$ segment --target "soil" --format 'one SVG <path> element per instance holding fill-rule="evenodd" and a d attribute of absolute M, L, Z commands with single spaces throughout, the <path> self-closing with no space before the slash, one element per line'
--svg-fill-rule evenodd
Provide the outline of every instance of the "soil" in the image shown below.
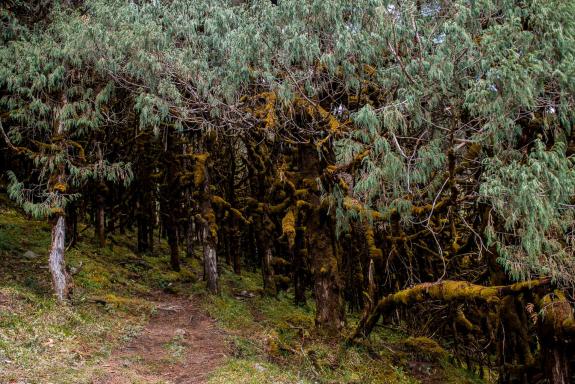
<path fill-rule="evenodd" d="M 209 374 L 222 364 L 228 353 L 223 333 L 208 316 L 201 312 L 194 300 L 159 292 L 154 298 L 157 310 L 141 333 L 126 345 L 112 353 L 110 358 L 101 368 L 98 378 L 93 381 L 94 384 L 168 383 L 173 384 L 195 384 L 206 383 Z"/>

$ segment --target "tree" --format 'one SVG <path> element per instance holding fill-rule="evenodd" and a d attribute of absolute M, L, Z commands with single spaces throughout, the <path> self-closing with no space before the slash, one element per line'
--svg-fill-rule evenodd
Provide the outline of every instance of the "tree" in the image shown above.
<path fill-rule="evenodd" d="M 89 139 L 101 129 L 104 118 L 102 113 L 112 88 L 97 78 L 79 76 L 82 68 L 75 53 L 63 47 L 57 37 L 62 32 L 56 24 L 42 35 L 10 41 L 0 49 L 2 68 L 0 75 L 0 86 L 9 92 L 1 100 L 3 116 L 9 127 L 7 131 L 2 128 L 4 139 L 16 155 L 23 156 L 33 163 L 35 172 L 28 179 L 29 186 L 22 182 L 16 172 L 9 172 L 9 195 L 29 214 L 37 218 L 50 217 L 52 221 L 52 241 L 49 264 L 56 296 L 60 301 L 67 298 L 71 285 L 70 277 L 66 271 L 64 259 L 65 239 L 65 208 L 69 202 L 80 197 L 74 190 L 90 179 L 129 183 L 132 177 L 129 165 L 123 162 L 111 163 L 97 156 L 96 149 Z"/>

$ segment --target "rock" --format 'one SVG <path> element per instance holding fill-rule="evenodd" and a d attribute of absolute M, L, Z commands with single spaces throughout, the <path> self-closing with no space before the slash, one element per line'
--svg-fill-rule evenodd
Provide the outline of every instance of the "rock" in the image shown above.
<path fill-rule="evenodd" d="M 239 300 L 240 300 L 243 298 L 251 298 L 255 297 L 255 294 L 251 292 L 244 290 L 240 291 L 242 292 L 236 293 L 235 298 Z"/>
<path fill-rule="evenodd" d="M 30 250 L 27 250 L 22 256 L 23 258 L 31 260 L 36 259 L 40 257 L 40 255 Z"/>
<path fill-rule="evenodd" d="M 266 371 L 266 368 L 261 365 L 257 363 L 256 364 L 255 362 L 254 367 L 257 371 L 262 372 Z"/>
<path fill-rule="evenodd" d="M 156 308 L 159 310 L 171 312 L 178 312 L 182 310 L 182 307 L 178 305 L 170 305 L 164 306 L 158 305 Z"/>

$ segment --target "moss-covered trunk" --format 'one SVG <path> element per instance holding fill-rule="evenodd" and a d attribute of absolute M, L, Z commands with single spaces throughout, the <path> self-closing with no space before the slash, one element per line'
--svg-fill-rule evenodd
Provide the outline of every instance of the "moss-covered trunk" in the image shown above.
<path fill-rule="evenodd" d="M 197 196 L 200 202 L 200 215 L 196 217 L 200 223 L 203 250 L 204 266 L 204 278 L 207 283 L 207 287 L 210 292 L 216 294 L 219 292 L 219 287 L 217 261 L 218 226 L 217 227 L 215 214 L 211 202 L 210 183 L 207 163 L 209 156 L 206 152 L 194 155 L 195 164 L 194 167 L 194 185 L 197 190 Z"/>
<path fill-rule="evenodd" d="M 331 228 L 328 217 L 324 212 L 315 212 L 310 222 L 309 231 L 313 264 L 314 282 L 314 293 L 316 305 L 316 313 L 315 322 L 318 329 L 329 334 L 335 334 L 343 327 L 345 320 L 344 308 L 342 295 L 343 291 L 340 273 L 340 263 L 336 248 L 334 244 Z"/>
<path fill-rule="evenodd" d="M 565 384 L 572 383 L 571 361 L 575 355 L 575 347 L 573 344 L 573 338 L 575 335 L 575 323 L 572 306 L 563 292 L 556 290 L 555 292 L 545 295 L 539 304 L 541 309 L 541 319 L 538 330 L 541 349 L 543 368 L 544 373 L 550 384 Z"/>

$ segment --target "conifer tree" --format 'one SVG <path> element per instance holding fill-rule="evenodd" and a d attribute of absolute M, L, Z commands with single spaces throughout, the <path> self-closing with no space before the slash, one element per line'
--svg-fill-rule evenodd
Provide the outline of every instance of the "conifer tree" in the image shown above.
<path fill-rule="evenodd" d="M 52 241 L 49 262 L 55 292 L 58 300 L 66 300 L 72 283 L 65 267 L 64 257 L 65 241 L 65 208 L 69 202 L 80 197 L 78 190 L 85 181 L 92 179 L 128 184 L 132 177 L 129 165 L 122 162 L 110 163 L 96 156 L 93 135 L 102 128 L 104 117 L 102 113 L 110 96 L 111 87 L 97 77 L 85 76 L 82 60 L 77 53 L 67 47 L 59 36 L 67 32 L 60 23 L 64 23 L 64 19 L 60 19 L 44 32 L 38 32 L 29 36 L 24 33 L 0 48 L 0 86 L 9 92 L 0 101 L 3 113 L 2 136 L 15 155 L 26 157 L 34 166 L 34 173 L 30 175 L 21 174 L 20 170 L 9 171 L 9 195 L 29 214 L 37 218 L 52 218 Z"/>

